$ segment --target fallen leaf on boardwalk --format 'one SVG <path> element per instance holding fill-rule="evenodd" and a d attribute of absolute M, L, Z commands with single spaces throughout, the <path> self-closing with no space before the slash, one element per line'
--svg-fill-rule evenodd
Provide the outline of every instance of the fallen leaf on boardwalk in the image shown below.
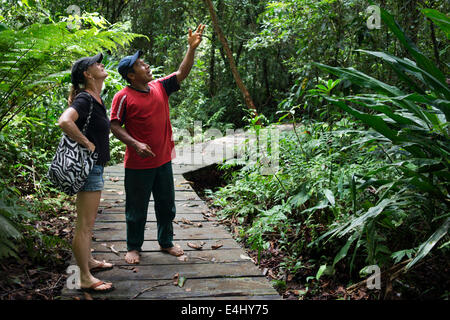
<path fill-rule="evenodd" d="M 197 250 L 202 250 L 203 246 L 203 245 L 195 243 L 189 242 L 187 244 L 188 246 Z"/>
<path fill-rule="evenodd" d="M 119 266 L 119 269 L 132 270 L 136 268 L 132 266 Z"/>
<path fill-rule="evenodd" d="M 113 182 L 116 182 L 120 180 L 120 178 L 116 177 L 111 177 L 109 180 Z"/>
<path fill-rule="evenodd" d="M 94 300 L 90 294 L 88 292 L 84 292 L 85 299 L 88 300 Z"/>
<path fill-rule="evenodd" d="M 130 299 L 135 299 L 142 294 L 148 291 L 152 291 L 154 289 L 158 287 L 165 286 L 172 284 L 171 280 L 170 282 L 168 282 L 160 284 L 150 287 L 146 288 L 142 290 Z"/>
<path fill-rule="evenodd" d="M 204 257 L 194 257 L 192 258 L 197 259 L 205 261 L 209 261 L 209 259 Z"/>
<path fill-rule="evenodd" d="M 190 288 L 186 288 L 185 291 L 187 292 L 191 292 L 192 289 Z"/>
<path fill-rule="evenodd" d="M 120 254 L 114 247 L 114 245 L 112 245 L 107 248 L 110 248 L 111 251 L 117 255 L 120 256 Z"/>
<path fill-rule="evenodd" d="M 248 260 L 252 260 L 252 258 L 248 256 L 246 256 L 242 254 L 240 256 L 241 259 Z"/>
<path fill-rule="evenodd" d="M 188 203 L 183 206 L 192 207 L 196 207 L 200 205 L 197 204 Z"/>
<path fill-rule="evenodd" d="M 187 255 L 183 255 L 178 257 L 177 258 L 177 259 L 184 262 L 188 261 L 188 256 Z"/>
<path fill-rule="evenodd" d="M 180 227 L 185 229 L 190 228 L 188 225 L 180 225 Z"/>
<path fill-rule="evenodd" d="M 210 247 L 214 250 L 215 250 L 223 246 L 223 243 L 217 243 L 213 245 Z"/>
<path fill-rule="evenodd" d="M 181 219 L 182 223 L 190 225 L 193 225 L 193 223 L 189 220 L 185 218 L 183 218 Z"/>
<path fill-rule="evenodd" d="M 181 288 L 183 287 L 186 280 L 186 278 L 182 276 L 180 277 L 179 277 L 177 286 Z"/>
<path fill-rule="evenodd" d="M 118 191 L 117 193 L 118 195 L 122 195 L 125 193 L 122 191 Z"/>
<path fill-rule="evenodd" d="M 210 217 L 211 215 L 211 213 L 207 211 L 202 211 L 201 213 L 205 216 Z"/>
<path fill-rule="evenodd" d="M 177 274 L 174 274 L 172 281 L 173 279 L 173 285 L 177 285 L 178 284 L 179 274 L 180 273 L 175 273 Z"/>
<path fill-rule="evenodd" d="M 200 223 L 196 223 L 195 226 L 200 228 L 204 226 Z"/>
<path fill-rule="evenodd" d="M 136 267 L 135 266 L 132 270 L 134 274 L 135 273 L 139 272 L 139 269 Z"/>

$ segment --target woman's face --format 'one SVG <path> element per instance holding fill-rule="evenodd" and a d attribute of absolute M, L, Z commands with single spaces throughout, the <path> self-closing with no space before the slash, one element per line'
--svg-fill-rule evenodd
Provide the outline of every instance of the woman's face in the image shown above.
<path fill-rule="evenodd" d="M 108 75 L 108 74 L 104 68 L 104 66 L 102 63 L 98 63 L 98 62 L 89 66 L 85 72 L 85 76 L 88 80 L 88 78 L 92 78 L 94 80 L 102 79 L 103 81 Z"/>

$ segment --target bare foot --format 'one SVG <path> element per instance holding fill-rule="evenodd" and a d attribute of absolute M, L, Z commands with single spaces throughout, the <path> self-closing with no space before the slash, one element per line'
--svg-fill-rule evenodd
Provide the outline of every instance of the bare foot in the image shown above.
<path fill-rule="evenodd" d="M 85 278 L 80 276 L 80 281 L 81 289 L 82 291 L 99 292 L 108 292 L 112 290 L 113 288 L 113 284 L 108 282 L 101 281 L 98 279 L 91 276 L 87 279 L 83 279 Z"/>
<path fill-rule="evenodd" d="M 139 264 L 140 260 L 140 254 L 139 252 L 135 250 L 131 250 L 130 252 L 129 250 L 125 256 L 125 261 L 129 264 Z"/>
<path fill-rule="evenodd" d="M 185 253 L 184 252 L 179 245 L 177 245 L 167 248 L 160 248 L 161 250 L 162 251 L 166 252 L 174 256 L 181 256 Z"/>
<path fill-rule="evenodd" d="M 89 262 L 88 264 L 89 266 L 90 272 L 100 271 L 112 269 L 113 268 L 113 264 L 106 262 L 105 260 L 101 261 L 96 260 L 92 258 Z"/>

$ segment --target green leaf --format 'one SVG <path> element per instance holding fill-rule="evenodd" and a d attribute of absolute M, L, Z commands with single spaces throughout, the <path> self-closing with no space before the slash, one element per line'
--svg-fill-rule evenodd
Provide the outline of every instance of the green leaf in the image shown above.
<path fill-rule="evenodd" d="M 420 67 L 428 73 L 434 78 L 444 84 L 446 83 L 444 74 L 436 67 L 434 63 L 421 53 L 415 44 L 406 35 L 402 29 L 388 12 L 382 8 L 380 8 L 381 17 L 383 21 L 388 27 L 395 35 L 400 42 L 409 52 L 414 58 L 418 66 Z M 450 99 L 450 92 L 446 92 L 446 99 Z"/>
<path fill-rule="evenodd" d="M 450 218 L 447 218 L 445 222 L 432 234 L 428 240 L 424 242 L 419 246 L 417 254 L 413 260 L 409 263 L 407 264 L 406 269 L 407 270 L 409 269 L 426 256 L 436 244 L 439 240 L 447 234 L 450 224 Z"/>
<path fill-rule="evenodd" d="M 328 189 L 324 189 L 324 193 L 326 197 L 331 205 L 331 206 L 335 206 L 335 198 L 332 191 Z"/>
<path fill-rule="evenodd" d="M 352 234 L 352 235 L 347 241 L 345 245 L 341 248 L 339 252 L 335 257 L 333 263 L 333 267 L 341 260 L 346 257 L 347 254 L 350 247 L 355 240 L 358 239 L 359 235 L 359 232 L 356 232 Z"/>
<path fill-rule="evenodd" d="M 430 9 L 426 8 L 421 10 L 422 13 L 429 18 L 446 34 L 447 38 L 450 38 L 450 19 L 444 14 L 434 9 Z"/>
<path fill-rule="evenodd" d="M 320 279 L 322 275 L 330 275 L 328 276 L 334 275 L 335 271 L 333 267 L 332 266 L 328 266 L 325 264 L 323 265 L 321 265 L 316 275 L 316 280 L 318 280 Z"/>

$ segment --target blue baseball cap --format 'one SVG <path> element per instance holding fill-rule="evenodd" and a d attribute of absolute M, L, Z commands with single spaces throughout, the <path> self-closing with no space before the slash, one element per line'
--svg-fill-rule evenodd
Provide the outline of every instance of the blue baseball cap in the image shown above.
<path fill-rule="evenodd" d="M 118 71 L 122 76 L 125 79 L 127 79 L 127 75 L 132 68 L 133 65 L 139 57 L 141 57 L 143 53 L 143 51 L 139 50 L 133 55 L 125 57 L 120 60 L 118 67 Z"/>

